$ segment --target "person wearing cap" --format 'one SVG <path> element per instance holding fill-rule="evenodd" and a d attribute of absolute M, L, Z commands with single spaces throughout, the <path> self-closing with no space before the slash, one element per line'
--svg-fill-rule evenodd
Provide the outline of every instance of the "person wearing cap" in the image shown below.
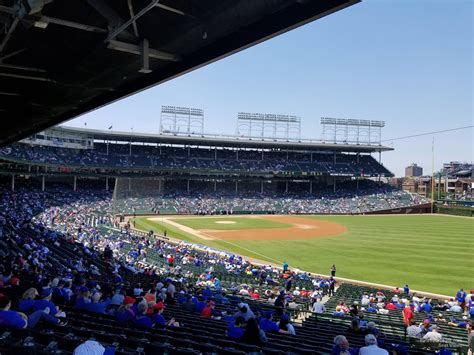
<path fill-rule="evenodd" d="M 420 310 L 421 311 L 427 313 L 431 313 L 433 308 L 429 301 L 430 300 L 425 300 L 423 304 L 421 305 Z"/>
<path fill-rule="evenodd" d="M 426 341 L 433 342 L 441 342 L 443 341 L 443 337 L 442 334 L 439 333 L 439 329 L 438 326 L 434 325 L 431 327 L 431 331 L 424 335 L 422 339 Z"/>
<path fill-rule="evenodd" d="M 214 315 L 215 303 L 213 300 L 210 300 L 204 308 L 203 308 L 200 315 L 206 318 L 220 319 L 220 317 Z"/>
<path fill-rule="evenodd" d="M 59 310 L 53 302 L 51 302 L 52 293 L 52 289 L 50 288 L 43 288 L 40 297 L 42 298 L 39 300 L 35 300 L 32 306 L 32 311 L 44 310 L 50 314 L 51 316 L 55 316 L 59 311 Z"/>
<path fill-rule="evenodd" d="M 365 342 L 366 346 L 359 349 L 359 355 L 389 355 L 388 351 L 379 347 L 378 348 L 377 339 L 373 334 L 367 334 L 365 337 Z"/>
<path fill-rule="evenodd" d="M 129 296 L 126 296 L 124 299 L 123 305 L 119 308 L 116 314 L 116 319 L 119 323 L 126 324 L 131 323 L 135 318 L 135 313 L 132 308 L 136 301 L 136 299 Z"/>
<path fill-rule="evenodd" d="M 109 348 L 104 348 L 99 342 L 92 340 L 86 340 L 85 342 L 76 347 L 73 353 L 73 355 L 111 355 L 115 354 L 115 348 L 112 346 L 107 347 Z"/>
<path fill-rule="evenodd" d="M 172 318 L 167 322 L 162 314 L 166 306 L 163 302 L 157 302 L 153 307 L 152 323 L 162 326 L 180 327 L 178 321 L 177 323 L 174 317 Z"/>
<path fill-rule="evenodd" d="M 39 321 L 43 321 L 47 323 L 54 324 L 59 326 L 63 326 L 67 324 L 67 321 L 62 321 L 59 319 L 48 314 L 44 310 L 39 310 L 34 312 L 28 316 L 21 312 L 12 311 L 10 310 L 11 304 L 10 297 L 3 295 L 0 298 L 0 326 L 4 327 L 17 329 L 28 328 L 34 328 Z"/>

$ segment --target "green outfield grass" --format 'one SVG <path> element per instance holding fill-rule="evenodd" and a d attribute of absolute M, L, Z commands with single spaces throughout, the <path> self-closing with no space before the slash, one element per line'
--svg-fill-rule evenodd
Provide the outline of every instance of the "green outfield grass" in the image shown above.
<path fill-rule="evenodd" d="M 204 217 L 193 218 L 185 218 L 173 219 L 173 221 L 185 226 L 195 229 L 231 230 L 250 229 L 274 228 L 292 227 L 288 224 L 279 222 L 261 218 L 229 217 L 217 217 L 219 218 L 211 217 L 212 218 Z M 234 223 L 227 224 L 215 223 L 218 222 L 224 222 L 232 222 Z"/>
<path fill-rule="evenodd" d="M 143 218 L 136 218 L 136 227 L 148 231 L 162 232 L 165 227 L 169 236 L 184 240 L 227 250 L 244 255 L 275 263 L 285 260 L 293 267 L 317 273 L 329 274 L 329 266 L 335 263 L 337 267 L 337 276 L 359 280 L 401 286 L 407 283 L 414 289 L 450 295 L 455 293 L 459 288 L 474 289 L 472 274 L 474 267 L 474 219 L 441 216 L 413 215 L 407 216 L 302 216 L 298 218 L 309 218 L 325 220 L 345 225 L 349 231 L 335 237 L 286 241 L 238 241 L 204 240 L 183 232 L 176 228 L 160 221 L 150 221 Z M 211 227 L 193 227 L 197 228 L 216 229 L 216 226 L 223 226 L 227 229 L 237 229 L 236 224 L 228 225 L 215 224 Z M 202 218 L 207 221 L 215 218 Z M 222 220 L 230 220 L 227 216 Z"/>

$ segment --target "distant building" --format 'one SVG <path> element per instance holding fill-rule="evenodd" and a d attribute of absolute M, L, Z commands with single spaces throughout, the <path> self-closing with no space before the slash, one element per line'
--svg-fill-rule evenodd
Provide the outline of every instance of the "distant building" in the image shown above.
<path fill-rule="evenodd" d="M 422 176 L 423 174 L 423 168 L 414 163 L 409 166 L 405 168 L 405 177 L 415 177 Z"/>

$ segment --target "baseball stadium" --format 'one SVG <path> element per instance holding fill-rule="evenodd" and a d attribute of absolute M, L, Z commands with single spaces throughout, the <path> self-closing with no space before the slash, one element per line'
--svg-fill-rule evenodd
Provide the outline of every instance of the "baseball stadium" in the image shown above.
<path fill-rule="evenodd" d="M 107 104 L 166 81 L 359 2 L 350 0 L 296 1 L 189 1 L 72 1 L 0 0 L 0 23 L 6 28 L 0 36 L 0 111 L 9 117 L 0 137 L 0 353 L 57 354 L 361 354 L 472 354 L 474 327 L 474 271 L 473 165 L 462 164 L 455 173 L 462 172 L 462 183 L 452 199 L 434 201 L 436 185 L 433 173 L 431 196 L 407 190 L 392 182 L 395 175 L 384 155 L 395 150 L 382 139 L 385 121 L 320 117 L 321 137 L 302 138 L 302 117 L 286 114 L 238 112 L 225 120 L 234 122 L 235 132 L 206 133 L 204 109 L 162 105 L 158 133 L 81 127 L 59 124 Z M 69 43 L 69 31 L 76 36 L 75 46 Z"/>

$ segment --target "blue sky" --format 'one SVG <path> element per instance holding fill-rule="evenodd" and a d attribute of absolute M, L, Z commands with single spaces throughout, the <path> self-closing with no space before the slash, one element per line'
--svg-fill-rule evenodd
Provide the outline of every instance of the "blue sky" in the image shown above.
<path fill-rule="evenodd" d="M 387 121 L 382 138 L 387 139 L 462 126 L 473 125 L 473 0 L 367 0 L 358 4 L 185 75 L 70 121 L 66 125 L 83 127 L 86 121 L 89 128 L 106 128 L 113 124 L 114 130 L 129 131 L 133 125 L 135 132 L 158 132 L 161 105 L 173 105 L 205 109 L 205 132 L 232 134 L 236 132 L 236 116 L 238 111 L 288 114 L 301 116 L 303 138 L 321 138 L 320 117 L 333 117 L 380 120 Z M 383 154 L 382 162 L 398 176 L 403 175 L 405 165 L 415 162 L 424 167 L 427 174 L 432 171 L 431 136 L 393 141 L 395 151 Z M 435 168 L 450 160 L 473 161 L 473 129 L 435 135 Z"/>

